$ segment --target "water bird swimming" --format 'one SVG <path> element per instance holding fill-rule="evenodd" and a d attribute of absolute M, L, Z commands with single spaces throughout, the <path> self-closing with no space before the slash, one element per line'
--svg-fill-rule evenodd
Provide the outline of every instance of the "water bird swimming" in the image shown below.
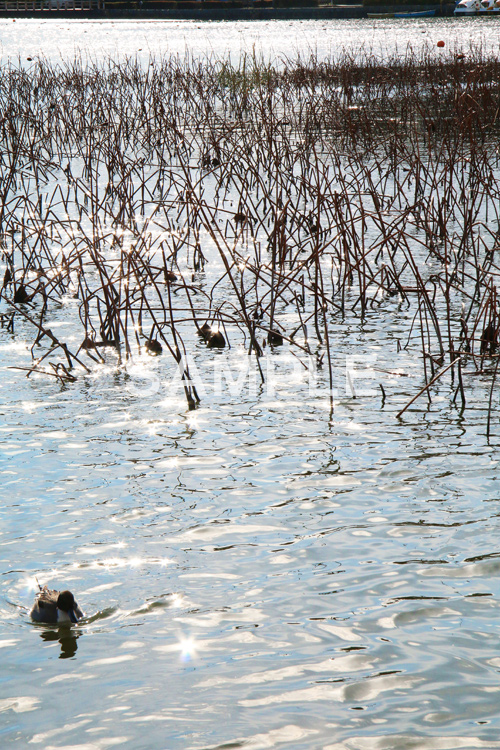
<path fill-rule="evenodd" d="M 62 591 L 50 590 L 47 586 L 41 587 L 36 597 L 33 607 L 30 613 L 32 620 L 39 622 L 56 624 L 57 623 L 77 623 L 79 619 L 83 617 L 83 613 L 76 602 L 72 593 L 68 590 Z"/>

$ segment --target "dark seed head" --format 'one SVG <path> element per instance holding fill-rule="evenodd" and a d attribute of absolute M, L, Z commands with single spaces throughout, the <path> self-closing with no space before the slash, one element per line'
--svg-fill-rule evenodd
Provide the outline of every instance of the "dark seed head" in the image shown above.
<path fill-rule="evenodd" d="M 218 331 L 211 336 L 208 341 L 208 348 L 223 348 L 227 345 L 224 337 L 222 333 Z"/>
<path fill-rule="evenodd" d="M 27 292 L 23 284 L 20 284 L 15 291 L 14 296 L 14 303 L 19 304 L 23 304 L 29 301 L 30 297 Z"/>
<path fill-rule="evenodd" d="M 275 346 L 279 346 L 283 345 L 283 337 L 279 332 L 271 330 L 268 334 L 268 341 L 270 345 Z"/>
<path fill-rule="evenodd" d="M 211 325 L 207 322 L 205 322 L 198 330 L 198 335 L 200 335 L 205 341 L 209 340 L 212 334 Z"/>
<path fill-rule="evenodd" d="M 153 339 L 146 341 L 145 346 L 148 351 L 152 354 L 157 355 L 161 354 L 163 350 L 160 342 L 156 339 Z"/>

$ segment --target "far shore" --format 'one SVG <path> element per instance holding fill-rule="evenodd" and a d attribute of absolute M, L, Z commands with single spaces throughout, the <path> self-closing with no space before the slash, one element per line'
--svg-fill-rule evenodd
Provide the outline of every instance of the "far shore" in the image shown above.
<path fill-rule="evenodd" d="M 14 2 L 2 3 L 7 9 L 0 9 L 0 18 L 28 18 L 45 19 L 49 18 L 82 19 L 152 20 L 173 21 L 187 20 L 202 21 L 248 21 L 358 19 L 367 18 L 374 14 L 389 17 L 391 13 L 414 13 L 422 11 L 435 10 L 435 17 L 452 16 L 455 7 L 455 3 L 447 3 L 431 5 L 418 5 L 384 4 L 368 6 L 358 3 L 342 3 L 312 7 L 249 7 L 245 8 L 235 7 L 205 7 L 205 2 L 177 3 L 177 7 L 153 8 L 147 7 L 140 2 L 130 3 L 129 7 L 114 8 L 109 2 L 105 8 L 87 7 L 94 4 L 75 0 L 75 8 L 54 8 L 42 7 L 41 1 Z"/>

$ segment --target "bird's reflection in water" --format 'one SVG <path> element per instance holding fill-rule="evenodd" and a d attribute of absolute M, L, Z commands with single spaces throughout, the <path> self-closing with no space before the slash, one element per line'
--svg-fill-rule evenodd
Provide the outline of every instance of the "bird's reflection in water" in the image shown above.
<path fill-rule="evenodd" d="M 68 627 L 60 627 L 58 628 L 46 629 L 41 632 L 41 638 L 45 641 L 59 641 L 61 648 L 60 659 L 70 658 L 74 656 L 77 650 L 77 640 L 80 634 L 80 633 Z"/>

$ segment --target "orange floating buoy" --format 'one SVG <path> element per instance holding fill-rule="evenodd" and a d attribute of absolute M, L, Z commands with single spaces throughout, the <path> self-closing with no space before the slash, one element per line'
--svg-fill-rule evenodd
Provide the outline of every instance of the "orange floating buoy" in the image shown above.
<path fill-rule="evenodd" d="M 441 40 L 437 42 L 437 47 L 441 48 L 445 47 L 445 42 Z"/>

